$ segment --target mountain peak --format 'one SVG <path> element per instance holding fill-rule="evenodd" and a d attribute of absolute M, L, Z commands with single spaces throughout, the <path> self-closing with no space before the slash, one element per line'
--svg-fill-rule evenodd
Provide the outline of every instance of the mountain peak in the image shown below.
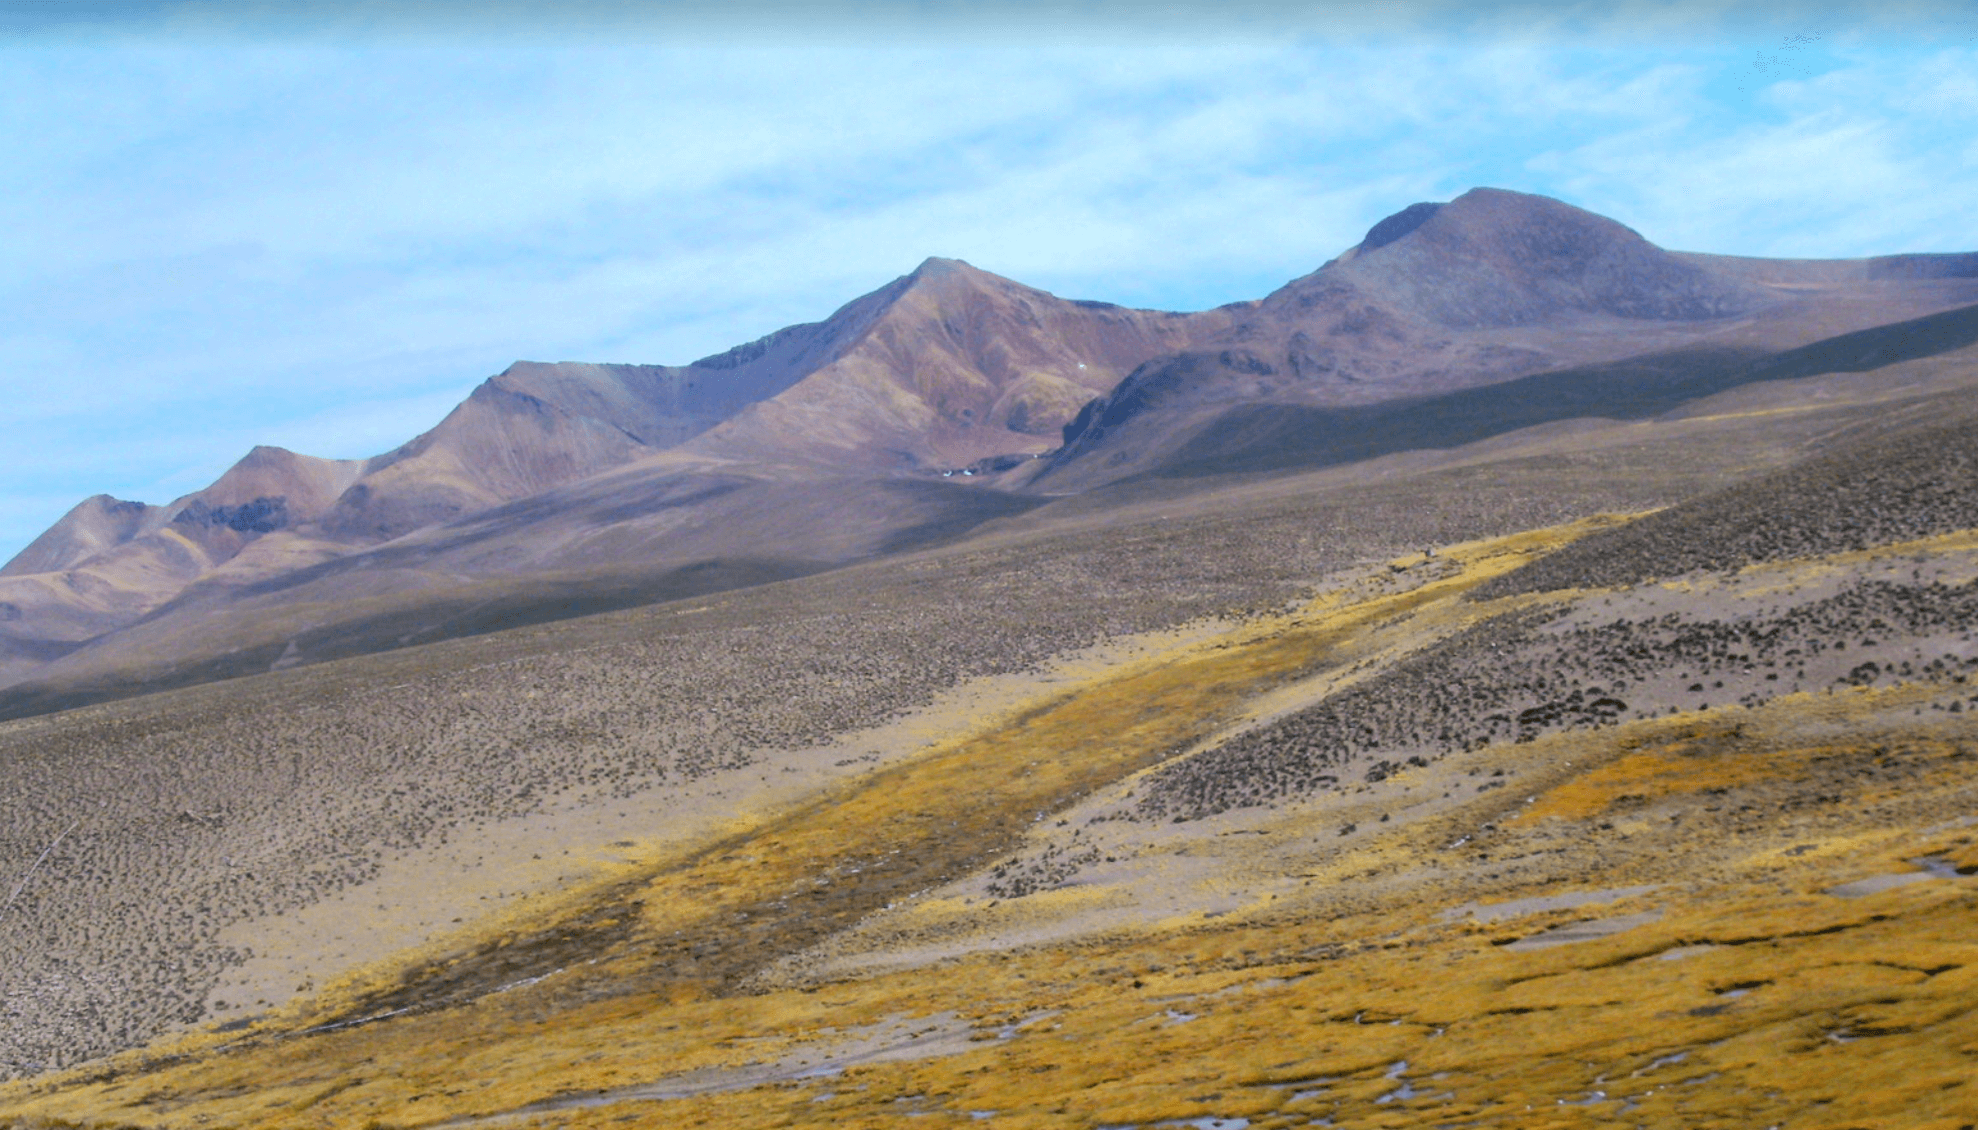
<path fill-rule="evenodd" d="M 1420 231 L 1419 240 L 1447 244 L 1462 242 L 1484 250 L 1513 250 L 1555 259 L 1594 256 L 1613 243 L 1651 245 L 1635 230 L 1612 219 L 1547 196 L 1488 187 L 1475 187 L 1446 203 L 1416 202 L 1374 224 L 1356 250 L 1360 256 L 1384 248 Z"/>
<path fill-rule="evenodd" d="M 141 502 L 119 499 L 107 494 L 96 494 L 78 504 L 0 569 L 0 576 L 13 576 L 67 569 L 103 550 L 126 542 L 140 534 L 156 509 Z"/>
<path fill-rule="evenodd" d="M 979 275 L 986 274 L 963 260 L 929 256 L 912 272 L 910 277 L 932 279 L 956 274 L 969 275 Z"/>
<path fill-rule="evenodd" d="M 1497 228 L 1502 230 L 1555 229 L 1585 238 L 1606 238 L 1649 243 L 1638 231 L 1610 218 L 1547 196 L 1488 187 L 1476 187 L 1462 194 L 1436 213 L 1445 222 L 1459 222 Z"/>
<path fill-rule="evenodd" d="M 256 445 L 244 456 L 236 462 L 230 470 L 249 469 L 260 467 L 288 467 L 301 463 L 311 463 L 319 461 L 316 457 L 307 456 L 277 445 Z"/>
<path fill-rule="evenodd" d="M 918 292 L 931 292 L 938 295 L 962 294 L 984 291 L 1027 291 L 1031 288 L 976 267 L 963 260 L 938 257 L 930 257 L 896 283 L 895 298 Z"/>
<path fill-rule="evenodd" d="M 1522 325 L 1587 314 L 1656 321 L 1692 321 L 1719 318 L 1749 309 L 1755 298 L 1740 285 L 1660 249 L 1625 224 L 1549 197 L 1480 186 L 1445 204 L 1415 204 L 1377 223 L 1360 246 L 1326 273 L 1392 305 L 1455 328 Z"/>
<path fill-rule="evenodd" d="M 837 346 L 826 359 L 780 396 L 755 405 L 688 444 L 688 451 L 738 458 L 809 461 L 892 470 L 958 468 L 983 458 L 1038 453 L 1085 404 L 1147 358 L 1185 348 L 1197 323 L 1180 316 L 1067 300 L 954 259 L 930 256 L 911 272 L 845 306 L 819 327 L 819 336 Z M 1221 326 L 1223 315 L 1208 315 L 1207 321 Z"/>

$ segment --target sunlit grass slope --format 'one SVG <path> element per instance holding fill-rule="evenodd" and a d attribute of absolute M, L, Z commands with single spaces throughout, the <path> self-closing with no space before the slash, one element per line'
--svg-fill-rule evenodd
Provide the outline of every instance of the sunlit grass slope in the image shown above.
<path fill-rule="evenodd" d="M 1964 1127 L 1978 1118 L 1978 877 L 1978 727 L 1907 685 L 1684 713 L 1468 750 L 1381 781 L 1382 796 L 1452 796 L 1348 839 L 1331 831 L 1360 792 L 1174 827 L 1169 846 L 1180 856 L 1241 830 L 1259 833 L 1249 859 L 1294 882 L 1252 887 L 1237 910 L 1120 921 L 1114 928 L 1012 948 L 954 947 L 944 956 L 839 978 L 753 978 L 774 961 L 940 901 L 944 913 L 1043 918 L 1124 895 L 1100 882 L 981 903 L 924 897 L 1047 833 L 1058 814 L 1301 694 L 1319 695 L 1486 616 L 1561 594 L 1466 602 L 1469 589 L 1593 528 L 1586 523 L 1445 549 L 1331 590 L 1303 608 L 1088 675 L 986 731 L 960 735 L 791 808 L 744 814 L 717 844 L 637 865 L 521 906 L 442 945 L 360 972 L 289 1012 L 0 1091 L 0 1115 L 30 1126 L 1139 1126 L 1349 1126 Z M 1517 787 L 1457 789 L 1503 769 Z"/>

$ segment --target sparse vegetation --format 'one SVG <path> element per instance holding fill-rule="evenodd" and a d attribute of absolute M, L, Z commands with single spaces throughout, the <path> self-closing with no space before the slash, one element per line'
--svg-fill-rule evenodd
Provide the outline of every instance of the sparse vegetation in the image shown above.
<path fill-rule="evenodd" d="M 0 837 L 0 866 L 18 873 L 78 809 L 89 814 L 0 928 L 0 1071 L 21 1075 L 82 1062 L 202 1018 L 207 991 L 243 955 L 213 940 L 228 923 L 306 905 L 374 877 L 385 856 L 445 841 L 454 829 L 537 810 L 551 799 L 607 798 L 660 788 L 887 719 L 970 677 L 1020 670 L 1093 641 L 1212 615 L 1280 608 L 1325 575 L 1367 558 L 1659 500 L 1621 465 L 1529 468 L 1459 469 L 1436 475 L 1450 502 L 1431 512 L 1417 507 L 1420 482 L 1263 499 L 1239 508 L 1071 533 L 1052 531 L 722 595 L 200 687 L 0 726 L 4 795 L 22 798 Z"/>
<path fill-rule="evenodd" d="M 1775 596 L 1723 618 L 1698 614 L 1715 602 L 1697 601 L 1650 619 L 1608 619 L 1573 606 L 1546 606 L 1498 615 L 1333 698 L 1161 771 L 1150 783 L 1138 810 L 1145 818 L 1196 818 L 1239 806 L 1271 803 L 1326 788 L 1343 792 L 1360 781 L 1377 782 L 1413 763 L 1497 742 L 1521 743 L 1563 728 L 1594 728 L 1727 702 L 1750 708 L 1785 695 L 1876 685 L 1887 673 L 1938 687 L 1937 710 L 1977 698 L 1978 652 L 1970 639 L 1978 618 L 1978 580 L 1955 585 L 1854 580 L 1832 595 Z M 1833 645 L 1851 640 L 1862 641 L 1851 651 Z"/>
<path fill-rule="evenodd" d="M 0 843 L 0 874 L 31 877 L 0 922 L 0 1069 L 27 1078 L 0 1091 L 0 1117 L 21 1125 L 435 1125 L 503 1116 L 577 1127 L 638 1120 L 736 1126 L 955 1123 L 1057 1127 L 1242 1117 L 1253 1125 L 1596 1125 L 1625 1112 L 1645 1124 L 1961 1125 L 1970 1007 L 1972 757 L 1978 756 L 1978 535 L 1897 516 L 1898 546 L 1788 529 L 1741 558 L 1597 589 L 1492 581 L 1569 538 L 1627 547 L 1622 518 L 1786 455 L 1849 410 L 1760 432 L 1697 428 L 1656 444 L 1542 447 L 1369 481 L 1239 482 L 1200 498 L 1127 488 L 1104 523 L 1080 518 L 1081 499 L 985 530 L 971 543 L 773 585 L 134 699 L 0 726 L 0 794 L 16 799 Z M 1220 631 L 1053 688 L 993 727 L 953 734 L 796 805 L 748 814 L 719 838 L 529 902 L 505 918 L 465 923 L 446 949 L 391 959 L 276 1009 L 245 1002 L 208 1017 L 208 991 L 243 954 L 220 942 L 225 926 L 362 887 L 388 860 L 557 803 L 602 804 L 778 759 L 911 710 L 976 676 L 1021 671 L 1094 642 L 1221 614 Z M 856 1061 L 831 1056 L 848 1033 L 907 1025 L 944 1051 Z M 1615 889 L 1621 901 L 1478 915 L 1476 906 Z M 1158 881 L 1189 894 L 1171 910 L 1133 902 Z M 105 1061 L 182 1023 L 228 1021 Z M 1672 520 L 1667 537 L 1714 537 L 1719 526 Z M 824 1075 L 761 1072 L 814 1054 Z M 1843 898 L 1842 884 L 1924 873 Z"/>
<path fill-rule="evenodd" d="M 1608 531 L 1476 590 L 1475 600 L 1560 589 L 1620 587 L 1693 572 L 1734 570 L 1747 564 L 1862 550 L 1978 526 L 1978 420 L 1966 420 L 1843 445 L 1844 449 L 1753 481 L 1688 501 L 1626 527 Z"/>

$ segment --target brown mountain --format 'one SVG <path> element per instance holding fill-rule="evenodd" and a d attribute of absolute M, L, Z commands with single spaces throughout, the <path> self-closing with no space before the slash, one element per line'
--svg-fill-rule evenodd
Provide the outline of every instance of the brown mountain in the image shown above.
<path fill-rule="evenodd" d="M 99 494 L 81 502 L 0 569 L 0 577 L 61 570 L 131 539 L 144 531 L 155 508 L 141 502 L 117 499 L 107 494 Z"/>
<path fill-rule="evenodd" d="M 271 446 L 257 446 L 210 486 L 161 507 L 99 495 L 84 501 L 0 569 L 0 578 L 65 570 L 169 527 L 225 556 L 232 556 L 211 532 L 224 528 L 249 537 L 319 517 L 363 469 L 361 462 L 318 459 Z"/>
<path fill-rule="evenodd" d="M 1087 402 L 1148 358 L 1182 349 L 1228 322 L 1223 311 L 1186 315 L 1064 300 L 953 260 L 931 258 L 910 274 L 847 308 L 836 317 L 855 322 L 857 331 L 845 350 L 776 397 L 759 401 L 686 445 L 687 450 L 733 458 L 777 462 L 798 461 L 887 470 L 956 468 L 991 455 L 1041 452 L 1054 446 L 1060 429 Z"/>
<path fill-rule="evenodd" d="M 817 464 L 865 470 L 953 468 L 990 455 L 1046 451 L 1079 408 L 1144 359 L 1187 346 L 1192 331 L 1220 320 L 1214 314 L 1185 316 L 1066 301 L 951 260 L 930 259 L 914 272 L 841 308 L 824 322 L 795 326 L 684 367 L 520 362 L 486 382 L 434 429 L 368 464 L 365 473 L 321 521 L 320 532 L 334 539 L 371 545 L 628 463 L 650 452 L 678 447 L 723 461 Z"/>
<path fill-rule="evenodd" d="M 107 636 L 143 618 L 169 622 L 142 634 L 180 641 L 153 653 L 173 657 L 219 637 L 187 622 L 213 616 L 237 594 L 263 609 L 263 586 L 293 574 L 291 598 L 327 600 L 443 588 L 549 570 L 560 578 L 523 602 L 570 603 L 568 569 L 629 570 L 631 593 L 674 591 L 676 569 L 743 558 L 767 565 L 702 570 L 694 586 L 801 572 L 857 559 L 1009 508 L 977 496 L 868 482 L 859 477 L 960 465 L 988 455 L 1044 452 L 1077 409 L 1145 358 L 1188 345 L 1190 330 L 1222 320 L 1066 301 L 953 261 L 935 259 L 818 323 L 797 325 L 686 366 L 518 362 L 485 382 L 436 426 L 397 449 L 366 461 L 330 462 L 260 447 L 211 487 L 160 509 L 93 499 L 39 539 L 0 575 L 5 668 L 18 678 L 50 657 L 92 640 L 102 641 L 56 671 L 99 665 L 120 646 Z M 362 583 L 324 580 L 327 563 L 350 557 Z M 558 491 L 599 479 L 596 490 Z"/>
<path fill-rule="evenodd" d="M 1344 292 L 1452 329 L 1561 324 L 1593 317 L 1660 322 L 1706 322 L 1748 312 L 1766 302 L 1761 291 L 1698 263 L 1660 249 L 1625 225 L 1549 198 L 1494 189 L 1474 189 L 1446 205 L 1418 204 L 1376 225 L 1362 242 L 1321 272 L 1292 283 L 1265 301 L 1268 308 L 1311 307 Z"/>
<path fill-rule="evenodd" d="M 253 450 L 208 487 L 159 508 L 97 496 L 81 504 L 0 570 L 0 609 L 7 609 L 0 633 L 17 654 L 59 652 L 135 621 L 197 580 L 228 566 L 240 576 L 278 572 L 321 558 L 325 549 L 289 531 L 320 516 L 356 477 L 361 463 L 319 459 L 264 445 Z"/>
<path fill-rule="evenodd" d="M 931 545 L 1060 497 L 1135 478 L 1180 483 L 1200 475 L 1323 467 L 1412 450 L 1447 448 L 1559 420 L 1647 418 L 1744 384 L 1871 369 L 1967 348 L 1978 335 L 1978 256 L 1904 256 L 1858 261 L 1769 261 L 1664 251 L 1621 224 L 1543 197 L 1479 188 L 1445 204 L 1416 204 L 1375 225 L 1354 249 L 1262 299 L 1186 315 L 1068 300 L 939 258 L 815 322 L 791 327 L 686 366 L 519 362 L 484 383 L 438 425 L 394 451 L 366 461 L 332 462 L 261 447 L 212 486 L 164 507 L 89 499 L 0 571 L 0 685 L 22 683 L 7 711 L 32 710 L 789 577 Z"/>
<path fill-rule="evenodd" d="M 1363 458 L 1393 450 L 1453 446 L 1505 428 L 1576 416 L 1656 410 L 1758 376 L 1764 357 L 1839 334 L 1931 315 L 1978 300 L 1978 263 L 1965 256 L 1919 256 L 1853 261 L 1768 261 L 1668 252 L 1622 225 L 1549 198 L 1478 188 L 1447 204 L 1416 204 L 1380 222 L 1342 256 L 1241 311 L 1234 326 L 1207 339 L 1204 347 L 1151 361 L 1080 412 L 1052 460 L 1025 470 L 1030 489 L 1070 493 L 1137 475 L 1238 471 Z"/>

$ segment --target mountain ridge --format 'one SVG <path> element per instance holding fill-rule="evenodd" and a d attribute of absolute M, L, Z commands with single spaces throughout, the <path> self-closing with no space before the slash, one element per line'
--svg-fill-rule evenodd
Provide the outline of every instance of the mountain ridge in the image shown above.
<path fill-rule="evenodd" d="M 1790 351 L 1978 303 L 1978 253 L 1784 262 L 1661 250 L 1625 225 L 1546 197 L 1477 188 L 1445 203 L 1414 203 L 1374 224 L 1356 246 L 1261 298 L 1185 314 L 1063 298 L 940 256 L 812 322 L 792 325 L 683 366 L 518 361 L 483 382 L 434 427 L 369 460 L 325 460 L 257 447 L 212 485 L 160 508 L 98 496 L 82 503 L 0 570 L 0 686 L 114 657 L 119 633 L 141 622 L 184 622 L 160 655 L 199 645 L 191 616 L 263 608 L 271 585 L 320 602 L 355 598 L 345 576 L 407 593 L 593 570 L 662 578 L 705 561 L 774 560 L 804 572 L 895 552 L 1052 499 L 1158 475 L 1265 473 L 1474 441 L 1500 431 L 1580 416 L 1636 418 L 1739 383 L 1797 373 Z M 943 476 L 978 492 L 915 494 L 897 485 Z M 672 592 L 657 578 L 632 589 Z"/>

